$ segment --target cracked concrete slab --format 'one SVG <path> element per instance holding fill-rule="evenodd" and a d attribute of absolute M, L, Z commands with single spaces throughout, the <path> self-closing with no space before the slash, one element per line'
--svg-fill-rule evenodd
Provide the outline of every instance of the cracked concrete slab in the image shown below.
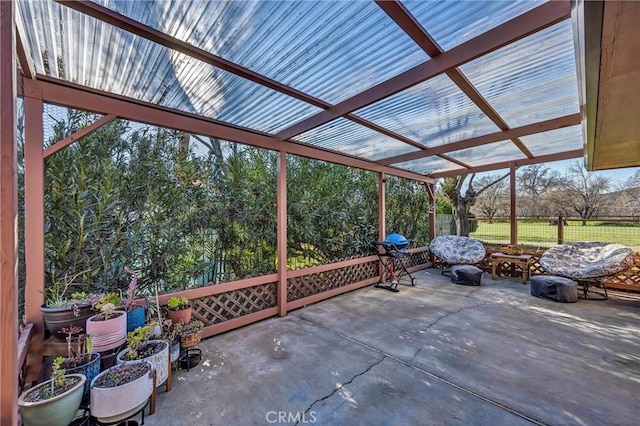
<path fill-rule="evenodd" d="M 483 276 L 482 287 L 471 288 L 452 284 L 435 269 L 416 273 L 417 287 L 400 286 L 400 294 L 369 287 L 291 312 L 287 317 L 270 319 L 202 341 L 203 362 L 193 370 L 175 373 L 173 391 L 159 394 L 156 414 L 144 418 L 147 425 L 236 425 L 265 424 L 375 425 L 474 424 L 483 425 L 531 423 L 593 425 L 611 424 L 636 425 L 640 407 L 640 301 L 613 298 L 604 302 L 582 300 L 574 304 L 561 304 L 532 297 L 527 286 L 516 280 Z"/>

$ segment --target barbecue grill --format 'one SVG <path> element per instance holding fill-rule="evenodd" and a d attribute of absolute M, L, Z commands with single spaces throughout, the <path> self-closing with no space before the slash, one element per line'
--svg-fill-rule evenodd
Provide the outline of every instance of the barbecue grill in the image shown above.
<path fill-rule="evenodd" d="M 403 259 L 407 255 L 406 250 L 410 247 L 411 240 L 409 240 L 401 234 L 389 234 L 384 241 L 380 241 L 375 244 L 379 247 L 378 256 L 384 268 L 384 272 L 379 283 L 375 284 L 374 287 L 381 288 L 394 292 L 398 292 L 398 284 L 401 278 L 406 275 L 410 280 L 411 285 L 415 287 L 415 280 L 406 268 Z M 389 280 L 389 284 L 385 283 Z"/>

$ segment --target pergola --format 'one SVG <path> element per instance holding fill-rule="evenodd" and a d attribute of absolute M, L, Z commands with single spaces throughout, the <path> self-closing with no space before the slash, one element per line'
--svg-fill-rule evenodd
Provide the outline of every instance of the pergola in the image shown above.
<path fill-rule="evenodd" d="M 1 166 L 0 225 L 2 248 L 2 398 L 2 424 L 15 424 L 17 391 L 16 268 L 17 261 L 15 96 L 25 98 L 25 226 L 27 283 L 26 317 L 42 333 L 40 307 L 44 285 L 44 159 L 117 117 L 264 148 L 279 152 L 278 189 L 279 315 L 286 314 L 286 235 L 286 154 L 299 155 L 377 172 L 381 183 L 387 174 L 423 182 L 432 198 L 434 179 L 461 174 L 511 168 L 512 209 L 515 213 L 515 168 L 525 165 L 584 157 L 586 146 L 593 147 L 596 130 L 586 119 L 589 90 L 586 57 L 599 50 L 600 34 L 585 37 L 585 18 L 602 22 L 602 2 L 594 15 L 585 14 L 583 2 L 560 1 L 439 3 L 412 1 L 334 2 L 198 2 L 28 1 L 0 1 Z M 103 118 L 72 136 L 44 150 L 42 113 L 45 102 L 104 114 Z M 384 238 L 384 188 L 380 185 L 380 235 Z"/>

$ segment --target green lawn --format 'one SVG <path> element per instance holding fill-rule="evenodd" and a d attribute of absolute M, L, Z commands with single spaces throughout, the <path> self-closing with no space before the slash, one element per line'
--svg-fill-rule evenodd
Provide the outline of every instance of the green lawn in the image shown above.
<path fill-rule="evenodd" d="M 564 241 L 599 241 L 623 244 L 632 248 L 640 252 L 640 225 L 632 226 L 616 226 L 589 224 L 583 227 L 580 222 L 570 222 L 564 228 Z M 518 244 L 535 247 L 550 247 L 557 244 L 557 236 L 558 228 L 546 222 L 520 222 L 518 224 Z M 476 232 L 470 234 L 470 236 L 486 243 L 503 244 L 509 244 L 510 224 L 504 222 L 494 223 L 483 222 L 478 222 L 478 228 Z"/>

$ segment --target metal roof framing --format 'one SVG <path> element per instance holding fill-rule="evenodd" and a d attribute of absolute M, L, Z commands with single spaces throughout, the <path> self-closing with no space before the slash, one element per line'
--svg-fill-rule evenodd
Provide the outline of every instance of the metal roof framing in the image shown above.
<path fill-rule="evenodd" d="M 430 175 L 436 177 L 498 168 L 509 163 L 504 161 L 474 167 L 448 153 L 493 143 L 510 140 L 526 158 L 514 161 L 519 164 L 531 164 L 558 159 L 577 157 L 575 149 L 551 155 L 534 155 L 519 137 L 581 124 L 581 115 L 576 113 L 512 128 L 458 67 L 571 17 L 571 3 L 567 0 L 547 2 L 530 10 L 448 50 L 444 50 L 400 1 L 375 1 L 382 11 L 428 55 L 430 59 L 335 104 L 330 103 L 262 74 L 144 24 L 113 10 L 90 1 L 54 0 L 62 5 L 153 42 L 323 110 L 272 134 L 193 114 L 82 86 L 36 73 L 25 38 L 18 25 L 18 58 L 26 79 L 40 80 L 38 84 L 25 84 L 33 94 L 35 89 L 44 101 L 103 113 L 162 126 L 171 121 L 173 127 L 187 131 L 247 144 L 376 171 L 426 182 L 431 180 L 424 175 L 392 166 L 406 161 L 435 156 L 460 168 Z M 431 146 L 357 115 L 355 111 L 433 78 L 444 73 L 500 131 L 436 146 Z M 408 146 L 415 150 L 373 161 L 303 142 L 295 140 L 296 136 L 324 125 L 338 118 L 344 118 Z M 181 119 L 173 120 L 153 118 L 166 113 L 177 114 Z M 151 115 L 147 118 L 141 111 L 145 111 Z"/>

